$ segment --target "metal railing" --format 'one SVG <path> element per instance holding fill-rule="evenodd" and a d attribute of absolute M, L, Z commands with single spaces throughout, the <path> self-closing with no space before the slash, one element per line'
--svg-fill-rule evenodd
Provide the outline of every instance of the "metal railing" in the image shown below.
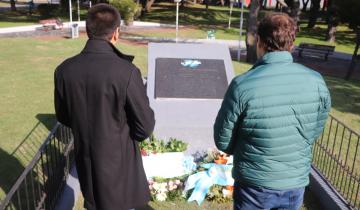
<path fill-rule="evenodd" d="M 72 164 L 74 159 L 73 150 L 74 146 L 72 133 L 70 129 L 58 123 L 57 123 L 48 136 L 34 157 L 28 165 L 7 194 L 4 200 L 0 204 L 0 210 L 42 210 L 44 209 L 49 210 L 54 209 L 57 201 L 63 190 Z"/>
<path fill-rule="evenodd" d="M 322 174 L 332 186 L 346 201 L 349 207 L 360 210 L 360 155 L 358 154 L 360 149 L 360 134 L 350 128 L 330 114 L 330 116 L 321 137 L 314 145 L 313 150 L 313 164 Z"/>

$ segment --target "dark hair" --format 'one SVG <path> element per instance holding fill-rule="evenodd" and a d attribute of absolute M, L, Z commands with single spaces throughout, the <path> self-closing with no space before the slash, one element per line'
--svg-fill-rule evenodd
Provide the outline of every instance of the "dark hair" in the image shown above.
<path fill-rule="evenodd" d="M 87 34 L 89 38 L 98 38 L 110 40 L 113 33 L 120 24 L 121 19 L 118 10 L 112 6 L 107 4 L 98 4 L 94 6 L 93 6 L 88 12 L 86 20 L 86 28 Z"/>
<path fill-rule="evenodd" d="M 259 24 L 257 33 L 260 40 L 264 47 L 266 52 L 281 51 L 290 51 L 292 47 L 296 37 L 296 33 L 297 27 L 293 19 L 286 14 L 276 13 L 272 13 L 274 14 L 267 15 Z"/>

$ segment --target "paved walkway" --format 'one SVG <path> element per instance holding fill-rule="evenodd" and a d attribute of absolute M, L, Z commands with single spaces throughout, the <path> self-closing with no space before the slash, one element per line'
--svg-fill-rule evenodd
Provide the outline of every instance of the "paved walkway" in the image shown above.
<path fill-rule="evenodd" d="M 8 34 L 10 35 L 14 33 L 25 32 L 29 32 L 37 30 L 40 26 L 41 28 L 43 26 L 40 24 L 36 24 L 34 25 L 24 26 L 10 27 L 0 28 L 0 34 Z M 169 28 L 174 27 L 176 26 L 169 24 L 165 24 L 148 22 L 134 21 L 133 25 L 130 27 L 137 28 L 145 28 L 149 27 L 158 28 L 165 27 Z M 73 24 L 78 24 L 79 27 L 84 28 L 85 28 L 85 21 L 81 21 L 77 22 L 78 21 L 73 21 Z M 69 29 L 71 25 L 70 22 L 64 22 L 64 29 Z"/>

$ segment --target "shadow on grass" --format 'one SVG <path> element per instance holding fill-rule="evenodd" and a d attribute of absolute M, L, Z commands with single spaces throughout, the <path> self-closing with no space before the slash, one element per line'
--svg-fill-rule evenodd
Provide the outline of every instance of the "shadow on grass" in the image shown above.
<path fill-rule="evenodd" d="M 186 25 L 193 25 L 201 29 L 205 28 L 207 29 L 212 28 L 225 29 L 228 24 L 229 11 L 229 7 L 211 7 L 207 10 L 205 9 L 205 5 L 202 7 L 195 7 L 187 6 L 180 8 L 179 15 L 179 24 Z M 174 24 L 176 20 L 176 4 L 162 4 L 155 4 L 153 11 L 144 15 L 141 19 L 143 21 L 157 21 L 157 22 Z M 240 15 L 240 10 L 234 10 L 232 14 L 232 27 L 237 28 L 239 24 L 237 20 L 239 19 Z M 246 19 L 248 16 L 248 10 L 244 10 L 244 29 L 246 26 Z"/>
<path fill-rule="evenodd" d="M 1 162 L 0 169 L 0 178 L 1 176 L 0 183 L 0 188 L 6 193 L 8 193 L 15 182 L 17 177 L 20 175 L 25 168 L 22 164 L 17 158 L 0 148 L 0 158 Z M 4 199 L 6 197 L 5 196 L 1 197 L 0 196 L 0 201 Z"/>
<path fill-rule="evenodd" d="M 14 12 L 6 11 L 8 12 L 4 12 L 0 13 L 0 18 L 1 22 L 8 22 L 17 23 L 21 22 L 36 23 L 40 20 L 40 15 L 35 15 L 30 16 L 26 14 L 28 12 L 20 11 Z"/>
<path fill-rule="evenodd" d="M 312 28 L 302 27 L 300 32 L 298 33 L 297 37 L 300 38 L 310 38 L 315 39 L 326 42 L 327 28 L 325 27 L 318 27 Z M 355 34 L 353 31 L 349 30 L 343 31 L 345 30 L 341 30 L 336 32 L 336 43 L 342 45 L 355 45 Z M 329 43 L 327 44 L 331 45 L 333 44 Z"/>
<path fill-rule="evenodd" d="M 0 158 L 1 162 L 0 167 L 0 188 L 7 194 L 11 188 L 24 170 L 26 165 L 28 165 L 38 151 L 40 147 L 44 142 L 50 131 L 56 122 L 55 115 L 53 114 L 39 114 L 35 116 L 39 120 L 36 124 L 14 150 L 13 152 L 9 152 L 4 150 L 0 147 Z M 0 201 L 5 198 L 0 197 Z"/>
<path fill-rule="evenodd" d="M 332 107 L 336 109 L 341 112 L 345 112 L 350 113 L 356 115 L 360 115 L 360 82 L 354 81 L 350 82 L 342 79 L 331 77 L 326 77 L 326 82 L 329 89 L 331 93 L 332 101 Z"/>

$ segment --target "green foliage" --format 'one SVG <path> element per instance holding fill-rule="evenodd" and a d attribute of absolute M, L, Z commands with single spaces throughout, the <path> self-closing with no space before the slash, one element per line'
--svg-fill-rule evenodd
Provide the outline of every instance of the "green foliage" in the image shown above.
<path fill-rule="evenodd" d="M 59 5 L 53 4 L 40 4 L 37 8 L 38 13 L 40 14 L 41 18 L 46 18 L 53 17 L 57 16 L 60 10 L 60 9 Z"/>
<path fill-rule="evenodd" d="M 134 20 L 139 13 L 139 10 L 141 10 L 141 7 L 136 3 L 132 0 L 110 0 L 109 3 L 113 6 L 119 10 L 121 16 L 124 20 L 127 25 Z"/>
<path fill-rule="evenodd" d="M 355 29 L 355 30 L 360 28 L 360 17 L 359 13 L 360 9 L 360 1 L 358 0 L 342 0 L 338 1 L 335 1 L 335 3 L 338 8 L 338 13 L 342 21 L 349 23 L 350 28 Z"/>
<path fill-rule="evenodd" d="M 167 150 L 173 152 L 181 152 L 186 151 L 188 145 L 185 143 L 181 141 L 174 138 L 169 138 L 171 139 L 167 142 L 166 147 Z"/>
<path fill-rule="evenodd" d="M 168 197 L 167 198 L 168 201 L 179 201 L 186 200 L 183 196 L 183 189 L 180 188 L 172 191 L 169 191 L 167 194 Z"/>
<path fill-rule="evenodd" d="M 146 152 L 146 154 L 156 153 L 173 152 L 181 152 L 186 151 L 188 144 L 174 138 L 169 138 L 171 139 L 167 142 L 166 142 L 163 140 L 158 140 L 153 136 L 151 136 L 149 140 L 146 140 L 140 143 L 139 145 L 141 150 Z"/>
<path fill-rule="evenodd" d="M 224 187 L 219 185 L 213 185 L 210 189 L 210 190 L 206 197 L 207 200 L 210 201 L 218 203 L 225 203 L 231 201 L 233 200 L 229 197 L 227 197 L 223 196 L 222 189 L 223 191 Z"/>

